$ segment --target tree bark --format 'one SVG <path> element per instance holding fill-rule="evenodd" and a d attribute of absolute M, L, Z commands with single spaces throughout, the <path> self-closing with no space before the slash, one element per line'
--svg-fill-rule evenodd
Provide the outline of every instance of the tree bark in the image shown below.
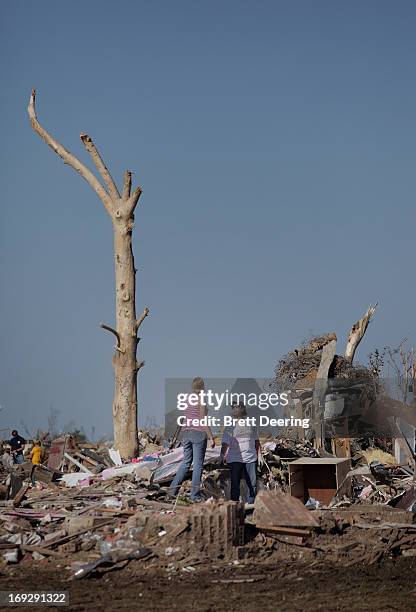
<path fill-rule="evenodd" d="M 146 307 L 140 317 L 136 319 L 135 267 L 132 246 L 132 234 L 134 223 L 134 212 L 142 191 L 139 186 L 131 193 L 132 179 L 130 170 L 125 172 L 122 193 L 122 197 L 109 171 L 90 137 L 82 133 L 80 138 L 91 157 L 104 183 L 105 188 L 91 171 L 59 143 L 40 125 L 36 115 L 35 104 L 35 90 L 32 90 L 28 111 L 33 129 L 61 158 L 84 178 L 99 196 L 112 221 L 114 234 L 115 279 L 116 291 L 116 329 L 102 322 L 101 327 L 114 334 L 117 340 L 113 361 L 115 377 L 115 385 L 113 405 L 114 445 L 120 452 L 122 458 L 127 459 L 137 456 L 138 448 L 137 413 L 137 372 L 144 365 L 144 361 L 136 362 L 136 354 L 138 341 L 137 331 L 145 318 L 150 312 Z"/>
<path fill-rule="evenodd" d="M 345 352 L 345 357 L 352 362 L 357 348 L 363 337 L 370 321 L 373 316 L 377 306 L 377 302 L 375 305 L 370 305 L 363 317 L 353 325 L 349 333 L 348 341 L 347 346 Z"/>
<path fill-rule="evenodd" d="M 135 275 L 134 260 L 131 242 L 131 231 L 128 224 L 130 220 L 120 217 L 114 224 L 114 245 L 115 267 L 116 301 L 116 328 L 120 338 L 120 349 L 116 350 L 113 359 L 115 378 L 115 385 L 113 407 L 114 433 L 115 446 L 119 449 L 123 448 L 124 455 L 131 457 L 137 452 L 137 434 L 134 439 L 129 433 L 135 430 L 137 421 L 137 367 L 136 360 L 137 336 L 135 302 Z"/>

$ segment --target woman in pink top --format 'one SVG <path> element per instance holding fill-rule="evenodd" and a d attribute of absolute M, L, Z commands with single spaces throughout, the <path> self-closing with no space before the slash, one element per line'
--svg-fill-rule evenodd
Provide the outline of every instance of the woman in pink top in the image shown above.
<path fill-rule="evenodd" d="M 206 416 L 207 412 L 206 408 L 199 403 L 196 406 L 189 402 L 185 410 L 186 424 L 182 429 L 183 433 L 182 443 L 184 456 L 183 460 L 174 479 L 170 485 L 169 495 L 176 496 L 190 469 L 192 462 L 193 466 L 191 493 L 191 501 L 201 501 L 200 490 L 200 486 L 204 459 L 207 446 L 207 439 L 209 438 L 211 442 L 211 448 L 215 447 L 215 442 L 210 428 L 199 423 L 200 419 Z M 204 382 L 201 376 L 193 379 L 192 388 L 192 393 L 197 394 L 205 388 Z"/>

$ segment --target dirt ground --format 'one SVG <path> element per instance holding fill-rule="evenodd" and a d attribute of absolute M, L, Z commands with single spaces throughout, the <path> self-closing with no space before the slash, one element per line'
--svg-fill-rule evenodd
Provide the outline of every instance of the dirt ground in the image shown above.
<path fill-rule="evenodd" d="M 70 594 L 70 606 L 63 609 L 92 612 L 96 610 L 113 611 L 140 610 L 144 612 L 179 610 L 184 611 L 197 610 L 201 612 L 234 611 L 254 612 L 273 611 L 333 611 L 416 610 L 415 557 L 366 566 L 359 564 L 347 568 L 322 564 L 276 563 L 265 562 L 255 565 L 250 562 L 236 565 L 228 562 L 195 565 L 193 571 L 176 570 L 172 572 L 153 565 L 151 561 L 131 561 L 127 567 L 77 581 L 68 581 L 69 571 L 46 564 L 32 562 L 3 570 L 0 576 L 0 590 L 68 590 Z M 32 611 L 50 609 L 46 607 L 30 607 Z M 251 577 L 254 582 L 246 582 Z"/>

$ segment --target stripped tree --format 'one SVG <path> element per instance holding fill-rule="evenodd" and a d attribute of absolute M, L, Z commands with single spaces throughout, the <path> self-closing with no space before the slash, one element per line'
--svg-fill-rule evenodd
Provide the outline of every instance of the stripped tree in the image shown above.
<path fill-rule="evenodd" d="M 413 391 L 413 400 L 416 400 L 416 392 L 414 386 L 416 379 L 416 355 L 413 347 L 408 348 L 407 343 L 408 339 L 404 338 L 397 347 L 393 347 L 389 346 L 385 347 L 387 354 L 387 363 L 389 370 L 391 368 L 395 376 L 396 393 L 404 404 L 410 403 L 409 393 Z"/>
<path fill-rule="evenodd" d="M 363 317 L 353 324 L 349 334 L 347 345 L 345 352 L 345 357 L 352 362 L 356 351 L 367 329 L 368 325 L 370 321 L 374 315 L 377 305 L 377 303 L 373 305 L 370 305 Z"/>
<path fill-rule="evenodd" d="M 123 187 L 121 194 L 93 142 L 87 134 L 81 133 L 80 138 L 100 174 L 102 182 L 82 163 L 49 134 L 40 124 L 37 118 L 35 106 L 35 90 L 33 90 L 30 99 L 28 111 L 33 129 L 62 159 L 85 179 L 99 197 L 111 219 L 114 233 L 115 283 L 116 287 L 116 321 L 115 328 L 102 323 L 101 327 L 110 332 L 117 338 L 113 360 L 115 376 L 115 387 L 113 405 L 114 443 L 124 459 L 136 456 L 138 448 L 137 423 L 137 372 L 145 364 L 136 360 L 137 345 L 140 340 L 137 335 L 138 329 L 149 312 L 148 308 L 144 309 L 140 317 L 136 320 L 135 291 L 135 270 L 132 246 L 132 232 L 134 224 L 134 213 L 142 191 L 139 187 L 132 191 L 132 175 L 130 171 L 125 171 Z"/>

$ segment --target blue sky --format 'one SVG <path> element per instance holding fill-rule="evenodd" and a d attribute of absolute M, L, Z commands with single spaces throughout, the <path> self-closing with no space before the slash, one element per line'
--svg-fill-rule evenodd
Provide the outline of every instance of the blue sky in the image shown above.
<path fill-rule="evenodd" d="M 137 311 L 148 305 L 152 312 L 141 328 L 140 357 L 147 362 L 139 377 L 139 412 L 142 425 L 148 418 L 163 419 L 165 377 L 270 377 L 279 357 L 312 333 L 336 331 L 342 352 L 350 324 L 378 299 L 378 311 L 357 356 L 363 362 L 374 347 L 397 343 L 405 336 L 416 342 L 414 307 L 416 156 L 415 4 L 411 2 L 280 2 L 96 1 L 66 3 L 46 0 L 42 2 L 2 1 L 1 8 L 2 197 L 0 243 L 2 294 L 0 396 L 2 429 L 26 423 L 29 428 L 46 427 L 49 406 L 59 411 L 61 426 L 71 421 L 100 433 L 111 431 L 112 373 L 112 338 L 99 328 L 99 321 L 114 322 L 112 226 L 99 199 L 75 172 L 63 164 L 31 130 L 25 111 L 31 87 L 37 87 L 39 120 L 68 148 L 89 164 L 78 135 L 84 130 L 92 137 L 118 182 L 127 167 L 144 190 L 137 212 L 134 245 L 138 274 Z"/>

